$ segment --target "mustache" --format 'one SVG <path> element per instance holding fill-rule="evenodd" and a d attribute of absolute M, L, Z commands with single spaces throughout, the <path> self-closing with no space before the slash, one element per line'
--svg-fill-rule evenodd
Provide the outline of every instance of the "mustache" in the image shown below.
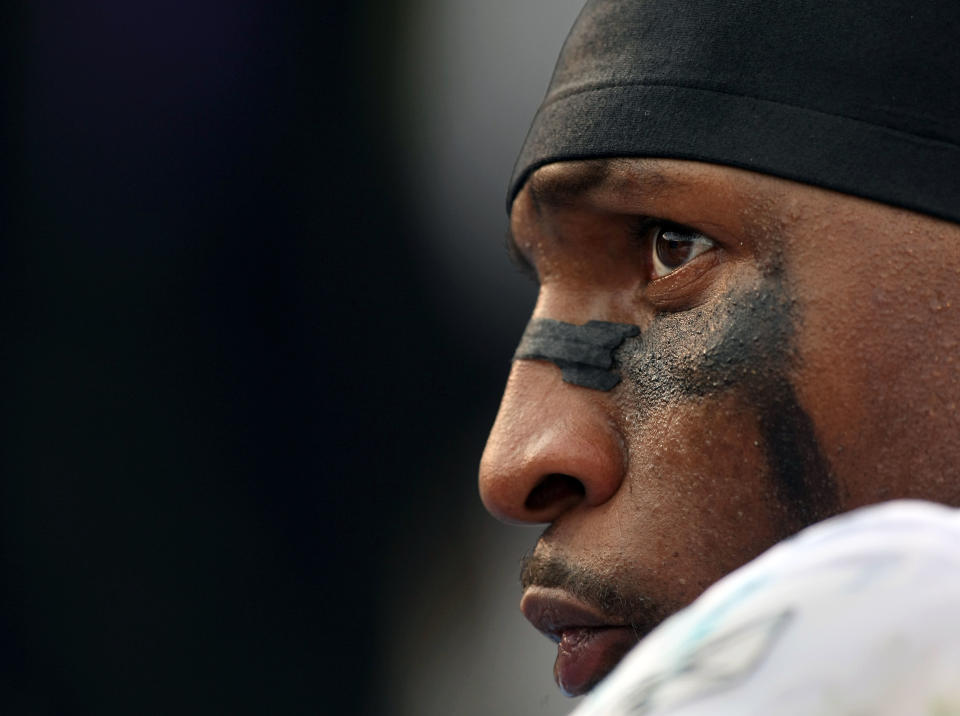
<path fill-rule="evenodd" d="M 624 588 L 585 568 L 573 565 L 555 555 L 542 555 L 534 551 L 525 555 L 521 562 L 520 584 L 523 590 L 535 586 L 561 589 L 605 614 L 619 621 L 631 624 L 638 633 L 648 631 L 667 616 L 671 611 L 647 596 Z"/>

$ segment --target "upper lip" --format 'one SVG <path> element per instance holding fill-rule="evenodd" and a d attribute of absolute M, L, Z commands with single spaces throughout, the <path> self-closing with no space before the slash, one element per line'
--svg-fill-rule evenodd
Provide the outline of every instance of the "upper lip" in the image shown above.
<path fill-rule="evenodd" d="M 581 628 L 600 628 L 623 627 L 630 625 L 628 621 L 609 615 L 594 607 L 585 603 L 563 589 L 532 586 L 526 590 L 521 601 L 521 610 L 526 618 L 540 631 L 557 643 L 565 631 Z"/>

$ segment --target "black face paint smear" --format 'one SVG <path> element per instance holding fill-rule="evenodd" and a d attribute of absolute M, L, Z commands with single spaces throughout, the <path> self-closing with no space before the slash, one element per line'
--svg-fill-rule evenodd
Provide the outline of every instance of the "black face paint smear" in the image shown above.
<path fill-rule="evenodd" d="M 799 528 L 838 512 L 836 483 L 818 442 L 810 417 L 799 403 L 787 373 L 794 362 L 793 340 L 796 308 L 777 274 L 760 279 L 753 288 L 729 293 L 711 305 L 682 312 L 659 314 L 641 336 L 625 345 L 617 354 L 632 392 L 633 403 L 642 421 L 655 409 L 696 398 L 733 392 L 758 418 L 765 452 L 779 500 L 788 507 Z"/>
<path fill-rule="evenodd" d="M 514 356 L 514 360 L 531 359 L 552 361 L 561 369 L 563 381 L 577 385 L 603 391 L 609 391 L 620 382 L 620 375 L 612 369 L 614 362 L 613 353 L 626 337 L 635 336 L 640 332 L 637 326 L 604 321 L 590 321 L 581 326 L 552 319 L 532 319 L 528 325 Z"/>

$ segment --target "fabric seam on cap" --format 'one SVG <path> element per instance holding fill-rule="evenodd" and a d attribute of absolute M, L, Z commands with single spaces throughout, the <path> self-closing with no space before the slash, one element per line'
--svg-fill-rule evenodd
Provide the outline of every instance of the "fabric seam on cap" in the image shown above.
<path fill-rule="evenodd" d="M 881 124 L 849 116 L 806 107 L 759 96 L 677 83 L 640 81 L 636 82 L 621 82 L 593 83 L 570 90 L 561 91 L 548 96 L 537 112 L 537 117 L 550 106 L 567 100 L 573 97 L 594 92 L 620 88 L 637 87 L 662 87 L 696 91 L 746 99 L 778 105 L 803 112 L 807 112 L 858 123 L 935 145 L 942 145 L 954 150 L 960 150 L 960 145 L 951 141 L 908 132 L 885 124 Z"/>

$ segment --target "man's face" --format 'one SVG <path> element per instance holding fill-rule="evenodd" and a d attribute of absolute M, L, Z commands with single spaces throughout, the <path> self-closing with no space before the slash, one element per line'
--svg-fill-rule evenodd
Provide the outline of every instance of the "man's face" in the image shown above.
<path fill-rule="evenodd" d="M 558 366 L 541 360 L 516 360 L 481 464 L 480 490 L 488 510 L 507 521 L 549 523 L 523 570 L 523 610 L 535 625 L 559 642 L 554 676 L 568 693 L 583 693 L 604 676 L 639 638 L 718 579 L 800 528 L 834 513 L 895 497 L 920 497 L 960 505 L 960 420 L 960 385 L 955 356 L 960 355 L 960 227 L 861 199 L 732 168 L 671 160 L 608 160 L 551 164 L 535 172 L 513 204 L 511 229 L 518 253 L 534 270 L 541 286 L 534 316 L 578 324 L 598 320 L 637 325 L 641 334 L 625 340 L 615 354 L 622 381 L 609 392 L 563 383 Z"/>

